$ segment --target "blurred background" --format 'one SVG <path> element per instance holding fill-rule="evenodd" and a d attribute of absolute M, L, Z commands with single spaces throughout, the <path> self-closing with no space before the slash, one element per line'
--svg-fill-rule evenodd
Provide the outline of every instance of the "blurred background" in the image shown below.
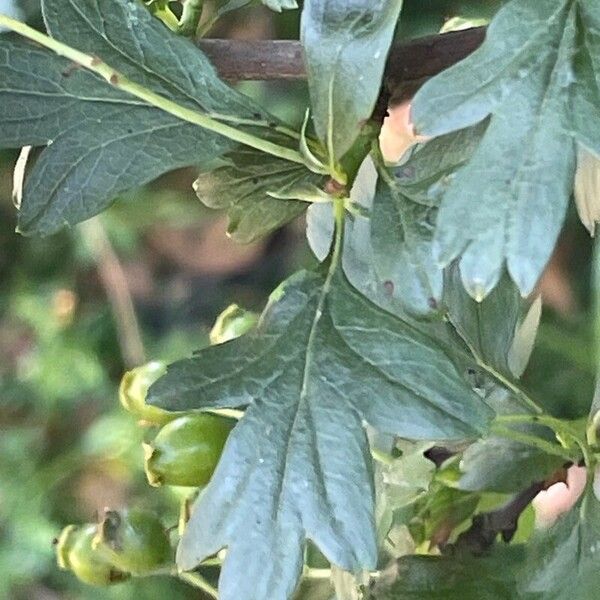
<path fill-rule="evenodd" d="M 153 358 L 171 362 L 208 343 L 208 332 L 216 316 L 233 301 L 248 309 L 260 310 L 269 292 L 288 274 L 312 260 L 304 238 L 304 225 L 301 220 L 249 247 L 236 245 L 225 236 L 226 218 L 201 206 L 191 189 L 195 169 L 171 173 L 147 187 L 121 196 L 105 214 L 72 230 L 44 239 L 24 238 L 14 233 L 16 213 L 11 201 L 12 171 L 18 152 L 0 153 L 0 597 L 11 600 L 201 598 L 200 592 L 168 578 L 136 580 L 108 588 L 89 588 L 55 566 L 52 541 L 66 523 L 92 521 L 100 509 L 135 504 L 157 510 L 165 523 L 177 525 L 178 499 L 174 490 L 150 488 L 145 482 L 141 444 L 144 433 L 119 404 L 117 390 L 123 371 Z M 535 397 L 559 417 L 585 416 L 593 393 L 594 363 L 590 278 L 593 245 L 573 210 L 552 262 L 540 286 L 546 304 L 538 341 L 525 381 Z M 405 39 L 439 31 L 449 17 L 489 18 L 502 3 L 498 1 L 405 0 L 404 16 L 396 36 Z M 258 5 L 231 13 L 210 32 L 211 37 L 268 38 L 298 38 L 298 11 L 277 15 Z M 239 87 L 265 105 L 267 109 L 297 126 L 309 101 L 305 83 L 252 83 Z M 0 12 L 18 15 L 41 27 L 37 0 L 0 0 Z"/>

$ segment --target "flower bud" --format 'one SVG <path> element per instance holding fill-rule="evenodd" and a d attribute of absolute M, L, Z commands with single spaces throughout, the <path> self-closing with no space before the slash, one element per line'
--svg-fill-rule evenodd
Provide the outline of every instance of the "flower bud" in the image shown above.
<path fill-rule="evenodd" d="M 161 567 L 172 562 L 173 557 L 169 538 L 159 519 L 151 512 L 138 509 L 120 511 L 106 510 L 99 525 L 93 544 L 95 548 L 108 560 L 118 568 L 137 576 L 147 575 Z"/>
<path fill-rule="evenodd" d="M 82 527 L 71 525 L 67 526 L 61 533 L 56 544 L 57 563 L 61 569 L 72 571 L 79 580 L 90 585 L 105 586 L 125 580 L 130 576 L 128 572 L 119 569 L 114 565 L 99 551 L 95 548 L 93 541 L 97 531 L 96 526 L 90 524 Z"/>
<path fill-rule="evenodd" d="M 227 438 L 233 426 L 232 420 L 209 414 L 195 414 L 182 416 L 170 422 L 161 429 L 152 443 L 144 445 L 145 455 L 145 470 L 149 483 L 154 486 L 167 485 L 200 487 L 208 483 L 217 465 Z"/>
<path fill-rule="evenodd" d="M 166 368 L 165 364 L 159 361 L 153 361 L 125 373 L 122 378 L 119 388 L 119 398 L 122 405 L 125 409 L 139 419 L 149 423 L 161 425 L 167 423 L 177 417 L 178 413 L 169 412 L 154 406 L 146 404 L 146 398 L 149 387 L 166 372 Z"/>
<path fill-rule="evenodd" d="M 255 327 L 258 321 L 258 314 L 248 311 L 246 311 L 234 303 L 227 308 L 218 316 L 210 333 L 210 342 L 213 344 L 219 344 L 239 337 Z"/>

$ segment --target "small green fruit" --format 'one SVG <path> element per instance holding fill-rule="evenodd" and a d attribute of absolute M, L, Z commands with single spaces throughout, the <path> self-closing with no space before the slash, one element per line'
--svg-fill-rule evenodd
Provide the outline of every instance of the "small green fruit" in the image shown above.
<path fill-rule="evenodd" d="M 106 510 L 100 523 L 93 543 L 95 548 L 113 564 L 118 568 L 138 576 L 147 575 L 172 562 L 173 556 L 169 538 L 159 519 L 153 513 L 143 510 L 135 509 L 120 511 Z"/>
<path fill-rule="evenodd" d="M 255 327 L 258 321 L 258 315 L 250 311 L 246 311 L 233 303 L 218 316 L 210 333 L 210 340 L 211 344 L 219 344 L 239 337 Z"/>
<path fill-rule="evenodd" d="M 227 438 L 234 424 L 231 420 L 209 414 L 195 414 L 182 416 L 170 422 L 161 429 L 152 443 L 144 445 L 145 455 L 145 470 L 149 483 L 154 486 L 166 485 L 199 487 L 208 483 L 217 465 Z"/>
<path fill-rule="evenodd" d="M 125 409 L 139 419 L 152 424 L 162 425 L 172 420 L 181 414 L 165 411 L 157 407 L 146 404 L 146 398 L 149 387 L 166 372 L 166 365 L 158 361 L 153 361 L 125 373 L 122 378 L 119 388 L 119 398 L 122 405 Z"/>
<path fill-rule="evenodd" d="M 97 526 L 89 524 L 82 527 L 71 525 L 67 526 L 61 533 L 56 545 L 57 562 L 61 569 L 72 571 L 79 580 L 90 585 L 104 586 L 123 581 L 130 577 L 129 573 L 116 567 L 100 552 L 94 548 L 94 541 L 97 531 Z"/>

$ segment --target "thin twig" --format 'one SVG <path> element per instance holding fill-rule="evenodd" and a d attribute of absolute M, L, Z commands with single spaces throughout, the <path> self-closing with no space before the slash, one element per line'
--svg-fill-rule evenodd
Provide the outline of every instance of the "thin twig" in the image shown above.
<path fill-rule="evenodd" d="M 145 352 L 138 322 L 126 275 L 105 231 L 100 219 L 97 217 L 81 224 L 83 237 L 96 263 L 98 274 L 110 304 L 115 321 L 119 343 L 124 364 L 129 368 L 145 363 Z"/>

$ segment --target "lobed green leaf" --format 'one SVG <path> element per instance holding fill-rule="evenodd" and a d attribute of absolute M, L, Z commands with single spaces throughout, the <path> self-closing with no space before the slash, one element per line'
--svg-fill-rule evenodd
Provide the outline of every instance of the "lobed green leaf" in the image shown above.
<path fill-rule="evenodd" d="M 402 5 L 403 0 L 311 0 L 306 0 L 303 7 L 301 26 L 301 37 L 306 59 L 314 123 L 317 134 L 329 150 L 332 160 L 339 160 L 350 148 L 360 132 L 363 122 L 371 116 L 380 90 L 386 58 Z"/>
<path fill-rule="evenodd" d="M 379 430 L 414 439 L 452 439 L 476 436 L 486 429 L 491 412 L 463 381 L 450 360 L 435 342 L 409 324 L 379 309 L 353 289 L 339 269 L 327 275 L 320 271 L 296 274 L 275 292 L 255 332 L 223 345 L 205 349 L 192 359 L 171 365 L 168 374 L 150 389 L 151 402 L 174 411 L 246 406 L 245 414 L 230 437 L 215 476 L 198 501 L 179 548 L 178 561 L 183 569 L 193 569 L 202 559 L 227 546 L 228 552 L 221 576 L 221 597 L 226 600 L 242 597 L 257 599 L 287 599 L 295 587 L 302 565 L 302 546 L 306 537 L 314 541 L 332 563 L 350 571 L 374 568 L 377 559 L 373 518 L 373 484 L 368 446 L 363 426 L 365 421 Z"/>
<path fill-rule="evenodd" d="M 146 183 L 164 172 L 183 166 L 208 163 L 236 146 L 230 140 L 182 121 L 112 87 L 100 78 L 32 45 L 2 36 L 0 40 L 0 147 L 16 147 L 24 145 L 46 145 L 27 178 L 19 216 L 19 230 L 24 233 L 46 235 L 95 215 L 109 205 L 121 191 Z M 103 60 L 133 81 L 186 107 L 203 112 L 214 112 L 249 120 L 275 121 L 250 100 L 221 82 L 209 61 L 191 42 L 173 34 L 135 0 L 101 0 L 91 3 L 82 3 L 71 0 L 43 0 L 43 14 L 49 33 L 55 38 Z"/>
<path fill-rule="evenodd" d="M 230 219 L 228 232 L 236 241 L 247 243 L 270 232 L 286 223 L 306 210 L 307 203 L 299 199 L 304 191 L 308 193 L 313 187 L 315 195 L 324 184 L 324 178 L 308 170 L 304 166 L 271 156 L 249 148 L 240 148 L 227 154 L 210 170 L 202 171 L 194 184 L 194 188 L 201 201 L 211 208 L 226 209 Z M 331 204 L 327 208 L 331 213 Z"/>
<path fill-rule="evenodd" d="M 531 292 L 550 256 L 563 223 L 573 185 L 576 141 L 598 151 L 600 136 L 597 115 L 600 108 L 598 93 L 598 10 L 594 0 L 513 0 L 500 10 L 490 26 L 483 46 L 468 58 L 427 83 L 415 97 L 412 116 L 419 131 L 429 135 L 441 135 L 473 124 L 491 115 L 490 125 L 472 160 L 457 176 L 442 202 L 434 241 L 436 257 L 443 265 L 459 257 L 463 280 L 470 294 L 479 300 L 486 296 L 499 281 L 505 265 L 524 296 Z"/>

